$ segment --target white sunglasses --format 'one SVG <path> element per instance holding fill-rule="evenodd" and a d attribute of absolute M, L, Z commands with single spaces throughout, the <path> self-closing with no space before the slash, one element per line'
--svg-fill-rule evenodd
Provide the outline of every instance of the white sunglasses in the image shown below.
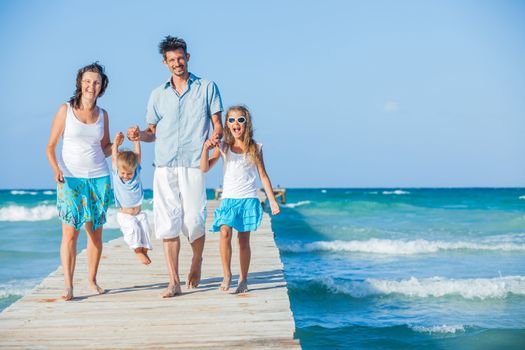
<path fill-rule="evenodd" d="M 233 117 L 228 117 L 227 119 L 228 123 L 232 124 L 236 121 L 240 124 L 244 124 L 246 121 L 246 117 L 242 116 L 241 116 L 237 118 L 237 119 Z"/>

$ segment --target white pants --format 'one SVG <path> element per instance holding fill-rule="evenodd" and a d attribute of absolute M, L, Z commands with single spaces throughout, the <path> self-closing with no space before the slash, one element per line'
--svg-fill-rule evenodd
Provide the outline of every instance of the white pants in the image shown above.
<path fill-rule="evenodd" d="M 185 235 L 191 243 L 205 234 L 206 206 L 205 174 L 198 168 L 176 167 L 157 167 L 154 172 L 153 197 L 153 205 L 156 237 L 159 239 L 168 239 L 178 237 L 181 233 Z"/>
<path fill-rule="evenodd" d="M 146 213 L 142 212 L 136 215 L 132 215 L 120 212 L 117 212 L 117 222 L 118 222 L 124 237 L 124 241 L 128 244 L 131 249 L 135 249 L 141 247 L 152 249 L 150 238 L 149 224 L 148 222 Z"/>

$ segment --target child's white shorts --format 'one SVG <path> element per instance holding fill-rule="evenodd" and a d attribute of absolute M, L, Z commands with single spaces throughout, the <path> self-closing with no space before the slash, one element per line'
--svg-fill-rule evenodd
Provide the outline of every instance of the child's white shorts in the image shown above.
<path fill-rule="evenodd" d="M 198 168 L 176 167 L 157 167 L 154 172 L 153 197 L 153 202 L 155 229 L 157 239 L 168 239 L 177 237 L 182 233 L 187 237 L 190 243 L 205 235 L 206 205 L 205 174 Z"/>
<path fill-rule="evenodd" d="M 141 247 L 152 249 L 150 238 L 150 233 L 148 220 L 145 212 L 140 212 L 139 214 L 135 215 L 126 214 L 118 211 L 117 216 L 117 221 L 119 224 L 124 237 L 124 241 L 128 244 L 131 249 L 135 249 Z"/>

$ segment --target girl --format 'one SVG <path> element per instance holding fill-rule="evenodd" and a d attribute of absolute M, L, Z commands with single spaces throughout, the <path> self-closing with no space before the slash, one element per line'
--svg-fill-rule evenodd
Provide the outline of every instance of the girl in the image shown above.
<path fill-rule="evenodd" d="M 244 106 L 233 106 L 228 109 L 225 119 L 224 140 L 220 145 L 215 148 L 210 158 L 209 151 L 213 146 L 212 140 L 207 140 L 204 144 L 201 157 L 200 167 L 203 172 L 207 172 L 217 161 L 222 156 L 224 163 L 224 175 L 222 199 L 220 208 L 216 209 L 212 226 L 210 231 L 215 232 L 220 231 L 220 249 L 224 278 L 218 290 L 225 291 L 229 290 L 232 275 L 231 270 L 231 249 L 232 227 L 238 231 L 238 236 L 240 260 L 240 279 L 235 294 L 248 292 L 247 278 L 251 255 L 249 240 L 251 231 L 256 230 L 262 219 L 262 207 L 257 196 L 256 177 L 257 172 L 269 200 L 272 215 L 280 214 L 280 209 L 274 196 L 271 183 L 264 166 L 261 144 L 256 144 L 253 138 L 251 115 L 248 109 Z"/>

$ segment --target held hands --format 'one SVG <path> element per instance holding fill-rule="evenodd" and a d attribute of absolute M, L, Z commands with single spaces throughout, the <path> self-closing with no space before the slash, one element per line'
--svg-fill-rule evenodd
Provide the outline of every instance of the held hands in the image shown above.
<path fill-rule="evenodd" d="M 118 132 L 115 137 L 113 142 L 117 147 L 121 145 L 123 145 L 122 144 L 124 140 L 124 136 L 122 132 Z"/>
<path fill-rule="evenodd" d="M 218 146 L 222 137 L 222 132 L 215 132 L 214 130 L 214 132 L 209 140 L 206 140 L 211 142 L 213 146 Z"/>
<path fill-rule="evenodd" d="M 275 201 L 271 201 L 269 202 L 270 206 L 272 215 L 278 215 L 280 212 L 280 208 L 277 202 Z"/>
<path fill-rule="evenodd" d="M 128 139 L 131 141 L 140 141 L 140 130 L 138 126 L 136 124 L 136 126 L 128 128 L 127 135 Z"/>
<path fill-rule="evenodd" d="M 207 151 L 215 147 L 217 145 L 214 145 L 212 139 L 209 139 L 205 141 L 204 146 L 203 148 Z"/>

